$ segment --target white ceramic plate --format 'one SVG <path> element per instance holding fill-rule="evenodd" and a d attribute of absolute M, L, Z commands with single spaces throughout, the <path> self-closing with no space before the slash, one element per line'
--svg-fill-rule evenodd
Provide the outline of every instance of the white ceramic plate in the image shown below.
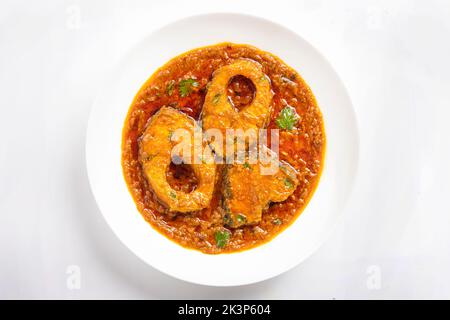
<path fill-rule="evenodd" d="M 125 56 L 114 70 L 95 102 L 90 116 L 87 135 L 86 151 L 88 174 L 92 190 L 102 213 L 113 231 L 128 248 L 148 264 L 163 272 L 180 279 L 205 285 L 228 286 L 248 284 L 264 280 L 280 274 L 301 263 L 323 243 L 337 222 L 351 191 L 358 160 L 358 135 L 354 112 L 345 88 L 335 71 L 321 54 L 297 34 L 277 24 L 260 18 L 237 14 L 210 14 L 191 17 L 172 23 L 154 32 L 144 39 Z M 327 138 L 327 147 L 324 171 L 317 190 L 306 209 L 293 224 L 269 243 L 247 251 L 231 254 L 209 255 L 183 248 L 157 232 L 145 221 L 137 210 L 124 181 L 121 166 L 121 132 L 128 108 L 138 90 L 156 69 L 172 58 L 188 50 L 225 41 L 249 44 L 273 53 L 299 72 L 312 89 L 323 113 Z"/>

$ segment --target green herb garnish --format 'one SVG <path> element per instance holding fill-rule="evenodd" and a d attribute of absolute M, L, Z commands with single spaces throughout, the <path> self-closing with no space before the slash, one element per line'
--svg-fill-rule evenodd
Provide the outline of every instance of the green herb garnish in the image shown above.
<path fill-rule="evenodd" d="M 192 93 L 194 87 L 198 87 L 200 85 L 199 84 L 196 79 L 190 78 L 188 79 L 184 79 L 179 82 L 179 92 L 181 97 L 185 97 Z"/>
<path fill-rule="evenodd" d="M 177 197 L 175 192 L 171 191 L 169 194 L 172 199 L 176 199 Z"/>
<path fill-rule="evenodd" d="M 172 96 L 174 90 L 175 84 L 175 80 L 170 80 L 166 88 L 166 92 L 168 96 Z"/>
<path fill-rule="evenodd" d="M 279 218 L 277 218 L 273 220 L 272 223 L 276 225 L 281 225 L 282 224 L 282 220 Z"/>
<path fill-rule="evenodd" d="M 252 170 L 251 169 L 251 167 L 249 163 L 247 162 L 246 162 L 243 164 L 244 168 Z"/>
<path fill-rule="evenodd" d="M 285 177 L 284 182 L 285 186 L 289 188 L 292 188 L 293 186 L 293 182 L 290 180 L 292 179 L 286 178 Z"/>
<path fill-rule="evenodd" d="M 221 95 L 220 93 L 217 93 L 213 98 L 212 100 L 213 104 L 217 104 L 219 102 Z"/>
<path fill-rule="evenodd" d="M 294 108 L 289 106 L 287 106 L 281 110 L 276 120 L 276 123 L 279 128 L 288 130 L 292 130 L 294 126 L 297 122 L 299 117 L 298 116 Z"/>
<path fill-rule="evenodd" d="M 246 216 L 242 215 L 243 214 L 238 214 L 236 218 L 240 225 L 241 224 L 242 224 L 246 222 L 247 220 Z"/>
<path fill-rule="evenodd" d="M 216 231 L 214 237 L 215 235 L 216 246 L 219 248 L 224 248 L 228 242 L 230 237 L 230 231 L 226 230 L 220 231 Z"/>

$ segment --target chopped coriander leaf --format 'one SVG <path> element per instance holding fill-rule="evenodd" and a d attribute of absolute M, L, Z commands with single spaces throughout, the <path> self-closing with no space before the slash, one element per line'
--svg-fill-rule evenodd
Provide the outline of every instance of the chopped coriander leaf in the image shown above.
<path fill-rule="evenodd" d="M 285 186 L 289 188 L 292 188 L 293 186 L 293 184 L 291 180 L 292 179 L 286 178 L 285 177 L 284 182 Z"/>
<path fill-rule="evenodd" d="M 185 97 L 192 93 L 194 87 L 198 87 L 200 85 L 199 84 L 196 79 L 190 78 L 188 79 L 184 79 L 179 82 L 179 92 L 181 97 Z"/>
<path fill-rule="evenodd" d="M 276 225 L 281 225 L 282 224 L 282 220 L 279 218 L 277 218 L 273 220 L 272 223 Z"/>
<path fill-rule="evenodd" d="M 247 162 L 246 162 L 243 164 L 244 168 L 252 170 L 251 169 L 251 167 L 249 163 Z"/>
<path fill-rule="evenodd" d="M 219 248 L 224 248 L 228 242 L 230 237 L 230 231 L 229 231 L 225 229 L 221 231 L 216 231 L 214 237 L 215 235 L 216 246 Z"/>
<path fill-rule="evenodd" d="M 168 83 L 167 88 L 166 86 L 166 91 L 167 95 L 172 96 L 174 90 L 175 84 L 175 80 L 170 80 Z"/>
<path fill-rule="evenodd" d="M 281 110 L 276 120 L 276 123 L 279 128 L 288 130 L 292 130 L 294 126 L 297 122 L 299 117 L 298 116 L 294 108 L 289 106 L 287 106 Z"/>
<path fill-rule="evenodd" d="M 170 130 L 168 134 L 168 139 L 171 140 L 174 132 L 173 130 Z"/>
<path fill-rule="evenodd" d="M 239 223 L 242 224 L 246 222 L 247 220 L 246 216 L 242 215 L 243 214 L 238 214 L 236 218 Z"/>
<path fill-rule="evenodd" d="M 222 94 L 218 93 L 213 97 L 212 102 L 215 104 L 217 104 L 220 100 L 221 95 Z"/>
<path fill-rule="evenodd" d="M 175 192 L 171 191 L 170 194 L 169 194 L 172 199 L 176 199 L 177 197 Z"/>

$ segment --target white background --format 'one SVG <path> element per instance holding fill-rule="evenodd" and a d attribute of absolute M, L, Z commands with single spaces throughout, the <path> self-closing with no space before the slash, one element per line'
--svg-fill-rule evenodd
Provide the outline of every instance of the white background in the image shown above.
<path fill-rule="evenodd" d="M 224 298 L 247 299 L 450 298 L 450 22 L 450 3 L 446 1 L 280 1 L 135 1 L 2 1 L 0 8 L 0 298 Z M 86 174 L 84 148 L 86 125 L 92 102 L 107 72 L 130 47 L 156 28 L 185 16 L 208 12 L 243 12 L 267 18 L 291 28 L 315 46 L 328 58 L 347 86 L 355 107 L 360 129 L 361 153 L 358 179 L 344 219 L 332 236 L 319 251 L 301 265 L 274 279 L 243 287 L 221 288 L 198 286 L 173 279 L 144 264 L 122 245 L 103 220 L 90 191 Z M 81 270 L 81 289 L 71 291 L 67 285 L 67 267 L 77 265 Z"/>

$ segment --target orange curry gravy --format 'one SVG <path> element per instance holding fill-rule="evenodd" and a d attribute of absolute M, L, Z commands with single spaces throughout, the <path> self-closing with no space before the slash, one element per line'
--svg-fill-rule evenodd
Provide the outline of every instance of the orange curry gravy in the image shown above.
<path fill-rule="evenodd" d="M 123 173 L 130 192 L 140 213 L 157 230 L 180 245 L 210 254 L 239 251 L 251 248 L 270 240 L 294 221 L 306 206 L 318 183 L 323 165 L 325 146 L 325 135 L 322 116 L 313 94 L 299 74 L 274 55 L 251 46 L 228 43 L 195 49 L 176 57 L 155 72 L 139 91 L 131 105 L 123 129 L 122 158 Z M 224 228 L 219 202 L 220 192 L 218 187 L 209 208 L 196 212 L 175 214 L 167 211 L 154 194 L 148 184 L 138 160 L 138 142 L 150 117 L 162 106 L 171 106 L 198 120 L 200 116 L 208 84 L 214 71 L 220 67 L 242 58 L 254 60 L 262 66 L 262 70 L 270 79 L 273 92 L 272 111 L 268 128 L 278 128 L 276 120 L 281 110 L 287 106 L 294 107 L 299 119 L 292 130 L 280 129 L 279 159 L 286 161 L 297 170 L 300 183 L 296 190 L 286 201 L 272 204 L 263 214 L 261 222 L 254 226 L 246 226 L 236 229 L 229 229 L 230 236 L 226 246 L 220 249 L 216 244 L 215 232 Z M 227 90 L 230 99 L 236 108 L 240 109 L 251 102 L 254 94 L 254 87 L 250 80 L 237 75 L 231 81 Z M 166 178 L 173 189 L 189 192 L 195 188 L 196 179 L 189 167 L 184 165 L 171 165 Z M 195 79 L 197 85 L 191 87 L 191 92 L 183 97 L 179 89 L 179 82 L 184 79 Z"/>

